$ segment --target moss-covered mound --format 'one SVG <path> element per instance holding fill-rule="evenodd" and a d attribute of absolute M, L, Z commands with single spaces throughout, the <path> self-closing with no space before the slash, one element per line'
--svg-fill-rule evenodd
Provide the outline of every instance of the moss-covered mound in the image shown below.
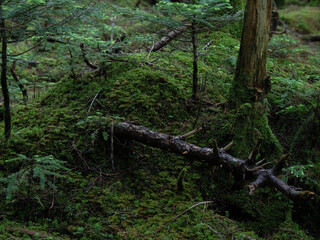
<path fill-rule="evenodd" d="M 318 7 L 300 7 L 294 6 L 280 11 L 280 16 L 289 26 L 293 28 L 293 30 L 301 34 L 319 34 L 320 32 L 320 8 Z"/>

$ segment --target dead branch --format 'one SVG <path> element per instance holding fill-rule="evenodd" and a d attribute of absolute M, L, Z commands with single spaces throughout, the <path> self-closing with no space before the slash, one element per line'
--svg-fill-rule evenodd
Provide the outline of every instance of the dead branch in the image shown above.
<path fill-rule="evenodd" d="M 276 161 L 272 161 L 265 163 L 260 166 L 254 167 L 256 168 L 247 169 L 247 171 L 252 172 L 262 169 L 266 166 L 275 162 Z"/>
<path fill-rule="evenodd" d="M 221 240 L 225 240 L 226 239 L 222 237 L 222 234 L 215 230 L 209 225 L 206 223 L 204 223 L 208 228 L 216 234 L 218 235 Z"/>
<path fill-rule="evenodd" d="M 87 117 L 88 116 L 90 112 L 93 105 L 93 104 L 97 98 L 99 94 L 103 89 L 101 88 L 96 94 L 92 101 L 91 102 L 89 109 L 87 113 Z"/>
<path fill-rule="evenodd" d="M 40 46 L 45 40 L 44 38 L 43 40 L 42 40 L 38 43 L 32 47 L 24 51 L 17 54 L 8 54 L 8 56 L 12 57 L 16 57 L 24 54 L 25 53 L 26 53 Z"/>
<path fill-rule="evenodd" d="M 262 142 L 262 138 L 258 138 L 258 140 L 254 148 L 250 154 L 247 160 L 249 164 L 254 164 L 254 163 L 256 159 L 257 154 L 259 153 L 259 149 Z"/>
<path fill-rule="evenodd" d="M 115 172 L 114 157 L 114 123 L 112 120 L 111 127 L 111 154 L 110 159 L 112 164 L 112 168 L 113 172 Z"/>
<path fill-rule="evenodd" d="M 30 236 L 37 236 L 41 238 L 45 238 L 52 237 L 47 234 L 41 233 L 31 230 L 23 228 L 17 227 L 18 228 L 5 227 L 5 230 L 11 232 L 18 232 L 29 235 Z"/>
<path fill-rule="evenodd" d="M 27 103 L 28 99 L 27 89 L 25 88 L 23 84 L 18 77 L 15 70 L 17 60 L 14 60 L 11 67 L 10 71 L 12 76 L 16 82 L 17 82 L 20 89 L 22 93 L 24 102 Z"/>
<path fill-rule="evenodd" d="M 256 177 L 255 181 L 248 185 L 249 190 L 249 194 L 254 194 L 255 189 L 268 185 L 277 189 L 283 193 L 292 200 L 310 198 L 319 198 L 312 192 L 298 189 L 287 184 L 277 177 L 281 170 L 284 166 L 287 155 L 284 155 L 276 165 L 271 169 L 265 169 L 255 164 L 250 164 L 245 160 L 236 158 L 229 154 L 228 155 L 223 147 L 219 149 L 215 147 L 214 148 L 200 147 L 182 140 L 178 138 L 161 133 L 153 131 L 143 126 L 139 126 L 124 122 L 120 123 L 114 124 L 114 135 L 122 135 L 129 139 L 131 139 L 147 145 L 175 153 L 194 160 L 205 161 L 211 165 L 220 165 L 227 170 L 234 173 L 245 176 Z"/>
<path fill-rule="evenodd" d="M 157 230 L 152 234 L 154 235 L 166 226 L 170 225 L 173 222 L 177 219 L 182 216 L 195 207 L 203 204 L 210 204 L 214 201 L 202 201 L 204 202 L 199 202 L 195 204 L 183 212 L 176 216 L 170 221 L 166 224 L 162 226 Z"/>
<path fill-rule="evenodd" d="M 230 150 L 234 143 L 232 140 L 228 145 L 223 148 L 226 152 L 227 151 Z"/>
<path fill-rule="evenodd" d="M 150 51 L 155 52 L 159 50 L 163 47 L 170 43 L 173 40 L 183 33 L 185 31 L 186 31 L 189 26 L 190 25 L 184 25 L 182 26 L 177 28 L 168 33 L 168 34 L 155 43 L 151 47 L 147 49 L 148 53 Z"/>
<path fill-rule="evenodd" d="M 87 58 L 86 55 L 86 51 L 84 47 L 84 44 L 82 43 L 81 42 L 80 46 L 82 54 L 82 56 L 84 60 L 88 67 L 89 67 L 96 70 L 97 68 L 98 70 L 98 67 L 90 62 Z"/>
<path fill-rule="evenodd" d="M 197 127 L 197 128 L 183 135 L 175 137 L 178 139 L 183 140 L 184 140 L 188 137 L 202 130 L 202 127 Z"/>

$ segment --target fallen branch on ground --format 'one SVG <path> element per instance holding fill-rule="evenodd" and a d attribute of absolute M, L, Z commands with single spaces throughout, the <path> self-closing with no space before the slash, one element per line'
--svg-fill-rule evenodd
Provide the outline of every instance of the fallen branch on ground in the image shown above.
<path fill-rule="evenodd" d="M 304 40 L 313 42 L 320 41 L 320 34 L 310 34 L 308 35 L 302 35 L 302 39 Z"/>

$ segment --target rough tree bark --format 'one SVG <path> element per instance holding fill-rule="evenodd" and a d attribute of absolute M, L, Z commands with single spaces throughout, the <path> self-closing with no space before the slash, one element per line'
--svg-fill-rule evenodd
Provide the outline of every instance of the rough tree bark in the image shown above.
<path fill-rule="evenodd" d="M 262 157 L 272 154 L 277 155 L 281 153 L 281 147 L 271 130 L 268 123 L 266 97 L 271 88 L 270 78 L 266 76 L 266 65 L 267 51 L 269 39 L 269 34 L 272 12 L 273 0 L 253 0 L 247 2 L 245 10 L 242 36 L 235 77 L 233 83 L 230 93 L 230 98 L 231 106 L 237 108 L 238 113 L 234 131 L 234 140 L 235 146 L 233 154 L 241 158 L 247 156 L 251 150 L 257 143 L 258 139 L 262 139 L 261 150 Z"/>
<path fill-rule="evenodd" d="M 3 16 L 3 0 L 0 0 L 0 34 L 2 43 L 1 60 L 2 60 L 1 67 L 1 82 L 2 90 L 4 101 L 4 116 L 5 124 L 4 135 L 6 140 L 9 139 L 11 132 L 11 120 L 10 105 L 10 101 L 9 92 L 7 84 L 7 33 L 5 24 L 5 20 Z"/>
<path fill-rule="evenodd" d="M 249 194 L 253 194 L 257 188 L 267 185 L 274 187 L 283 193 L 292 200 L 309 198 L 318 199 L 318 198 L 313 192 L 300 190 L 287 184 L 277 177 L 280 173 L 284 165 L 287 155 L 284 155 L 273 168 L 269 169 L 263 168 L 268 164 L 258 165 L 252 162 L 252 158 L 257 152 L 257 148 L 254 148 L 249 156 L 244 160 L 234 157 L 226 152 L 230 145 L 224 148 L 218 148 L 216 145 L 214 148 L 200 147 L 197 146 L 184 141 L 184 136 L 180 136 L 176 137 L 153 131 L 145 127 L 124 122 L 120 123 L 114 124 L 114 135 L 123 136 L 127 139 L 134 140 L 150 146 L 155 147 L 178 154 L 190 159 L 202 161 L 208 163 L 212 166 L 217 165 L 229 170 L 241 177 L 243 180 L 247 179 L 256 178 L 256 180 L 246 186 L 249 188 Z"/>

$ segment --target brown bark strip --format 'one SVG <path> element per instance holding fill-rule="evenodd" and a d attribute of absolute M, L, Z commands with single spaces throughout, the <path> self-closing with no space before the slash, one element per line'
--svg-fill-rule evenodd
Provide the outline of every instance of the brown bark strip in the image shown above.
<path fill-rule="evenodd" d="M 220 148 L 217 155 L 217 149 L 197 146 L 181 140 L 180 138 L 153 131 L 143 126 L 139 126 L 124 122 L 114 124 L 114 135 L 122 135 L 129 139 L 134 140 L 152 147 L 156 147 L 168 151 L 196 160 L 204 161 L 210 164 L 219 165 L 226 169 L 244 176 L 252 176 L 257 177 L 255 181 L 248 185 L 250 194 L 254 193 L 255 189 L 267 185 L 274 187 L 283 193 L 292 200 L 301 199 L 308 197 L 317 197 L 313 192 L 301 190 L 297 190 L 294 186 L 289 185 L 277 177 L 284 165 L 286 159 L 289 155 L 284 155 L 276 165 L 271 169 L 264 169 L 254 164 L 249 164 L 248 161 L 236 158 L 229 154 L 227 154 L 224 148 Z"/>
<path fill-rule="evenodd" d="M 16 61 L 18 60 L 14 60 L 11 67 L 10 72 L 11 70 L 11 74 L 15 81 L 17 82 L 20 89 L 23 95 L 23 99 L 26 104 L 28 100 L 28 98 L 27 89 L 25 88 L 23 84 L 19 79 L 17 75 L 15 69 L 16 65 Z"/>

